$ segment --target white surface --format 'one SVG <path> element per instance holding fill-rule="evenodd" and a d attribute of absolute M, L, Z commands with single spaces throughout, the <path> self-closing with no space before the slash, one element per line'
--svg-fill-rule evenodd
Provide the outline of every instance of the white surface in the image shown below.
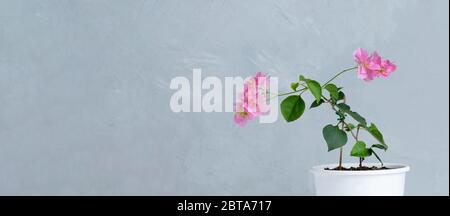
<path fill-rule="evenodd" d="M 324 170 L 324 168 L 333 168 L 337 166 L 337 164 L 322 165 L 313 167 L 311 171 L 314 176 L 314 183 L 316 195 L 321 196 L 403 196 L 404 194 L 406 172 L 410 170 L 409 166 L 399 164 L 387 163 L 385 166 L 392 169 L 385 170 L 363 171 L 340 171 Z M 343 164 L 344 167 L 358 166 L 358 164 Z M 379 166 L 379 164 L 363 164 L 366 166 Z"/>

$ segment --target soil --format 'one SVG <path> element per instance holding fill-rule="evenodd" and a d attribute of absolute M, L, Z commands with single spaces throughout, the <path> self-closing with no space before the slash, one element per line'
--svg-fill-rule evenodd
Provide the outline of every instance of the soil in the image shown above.
<path fill-rule="evenodd" d="M 348 167 L 350 168 L 345 167 L 341 167 L 329 168 L 325 168 L 325 170 L 342 171 L 365 171 L 382 170 L 387 170 L 391 168 L 383 167 L 385 166 L 381 167 L 372 166 L 372 167 L 363 166 L 361 167 Z"/>

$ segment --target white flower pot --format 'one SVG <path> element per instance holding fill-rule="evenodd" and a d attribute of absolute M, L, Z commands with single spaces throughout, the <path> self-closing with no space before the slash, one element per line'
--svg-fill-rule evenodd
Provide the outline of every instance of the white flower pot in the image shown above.
<path fill-rule="evenodd" d="M 383 164 L 390 169 L 382 170 L 354 171 L 341 171 L 325 170 L 325 168 L 332 168 L 337 167 L 337 164 L 330 164 L 326 165 L 314 166 L 311 171 L 313 175 L 316 195 L 321 196 L 404 196 L 405 174 L 410 170 L 409 166 L 398 164 Z M 343 164 L 344 167 L 357 167 L 359 164 Z M 365 163 L 364 166 L 380 166 L 380 164 L 375 164 Z"/>

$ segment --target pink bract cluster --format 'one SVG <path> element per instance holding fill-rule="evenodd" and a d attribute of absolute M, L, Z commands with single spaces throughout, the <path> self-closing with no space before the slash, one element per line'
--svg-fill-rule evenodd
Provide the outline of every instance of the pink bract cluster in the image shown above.
<path fill-rule="evenodd" d="M 241 94 L 238 101 L 235 105 L 235 109 L 234 122 L 241 127 L 244 127 L 247 122 L 253 119 L 270 111 L 270 107 L 267 105 L 268 95 L 268 76 L 262 72 L 258 72 L 254 77 L 251 77 L 245 80 L 244 85 L 244 90 Z"/>
<path fill-rule="evenodd" d="M 377 52 L 374 52 L 369 56 L 367 51 L 361 48 L 354 51 L 353 56 L 355 60 L 358 64 L 358 77 L 366 81 L 370 81 L 377 77 L 382 77 L 387 78 L 392 72 L 396 70 L 396 65 L 392 63 L 392 62 L 388 60 L 384 60 L 379 56 Z"/>

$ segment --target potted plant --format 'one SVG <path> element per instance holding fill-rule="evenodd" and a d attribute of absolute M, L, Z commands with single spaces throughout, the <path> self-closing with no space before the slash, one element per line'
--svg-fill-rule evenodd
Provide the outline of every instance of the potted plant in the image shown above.
<path fill-rule="evenodd" d="M 403 195 L 404 191 L 405 173 L 409 171 L 409 167 L 401 164 L 383 163 L 378 151 L 387 151 L 388 147 L 382 134 L 374 123 L 370 123 L 361 115 L 350 107 L 347 102 L 347 97 L 342 88 L 333 83 L 336 78 L 348 72 L 356 71 L 359 78 L 367 82 L 379 77 L 386 78 L 396 70 L 396 65 L 388 60 L 384 60 L 374 51 L 370 56 L 367 51 L 360 48 L 352 53 L 357 65 L 340 72 L 322 84 L 315 80 L 300 75 L 298 81 L 291 83 L 291 92 L 275 95 L 279 97 L 285 97 L 280 104 L 281 114 L 287 122 L 294 122 L 302 116 L 307 106 L 302 95 L 309 92 L 315 100 L 308 106 L 311 110 L 328 104 L 329 109 L 336 114 L 337 120 L 325 126 L 322 131 L 323 137 L 329 152 L 338 151 L 339 158 L 338 163 L 312 167 L 316 195 Z M 246 80 L 240 102 L 236 103 L 236 111 L 233 120 L 240 126 L 244 126 L 246 122 L 265 113 L 268 109 L 265 102 L 269 99 L 266 87 L 267 74 L 258 73 L 255 77 Z M 357 163 L 343 163 L 344 147 L 348 143 L 352 145 L 350 156 L 357 158 Z M 372 156 L 379 160 L 379 164 L 364 164 L 365 159 Z M 361 140 L 360 135 L 363 131 L 373 136 L 373 140 Z"/>

